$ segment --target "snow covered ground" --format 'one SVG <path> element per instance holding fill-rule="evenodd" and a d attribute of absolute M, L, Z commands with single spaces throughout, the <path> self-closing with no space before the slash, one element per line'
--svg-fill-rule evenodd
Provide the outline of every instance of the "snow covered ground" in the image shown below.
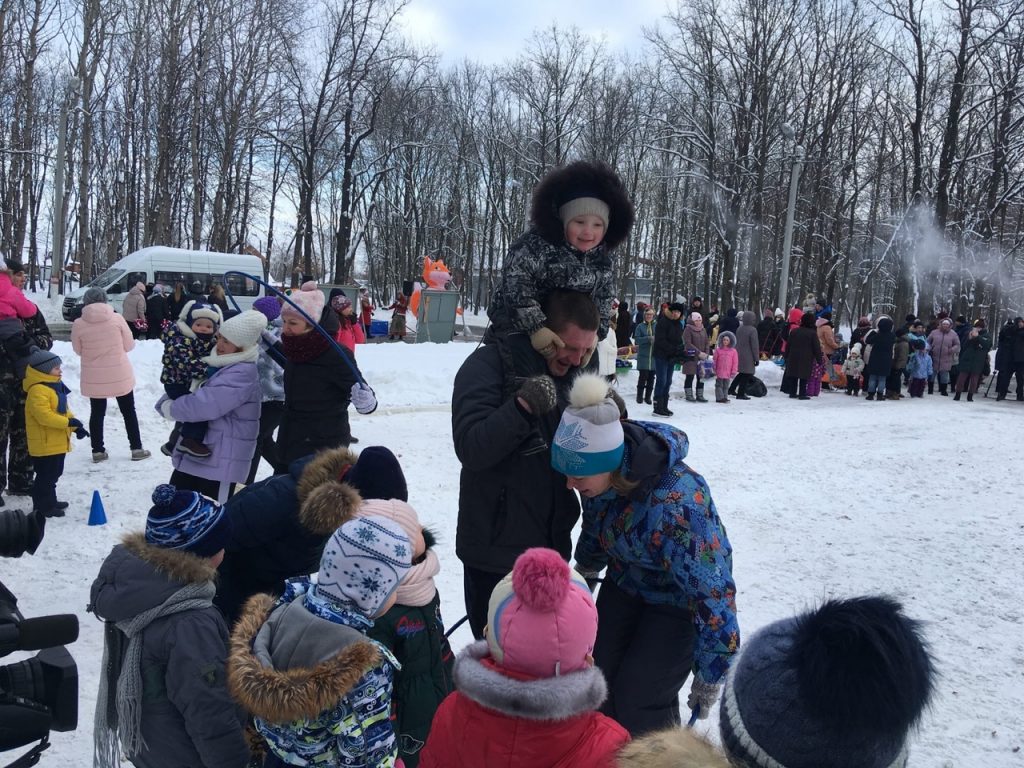
<path fill-rule="evenodd" d="M 1024 765 L 1024 527 L 1020 454 L 1024 404 L 986 400 L 970 404 L 936 396 L 919 401 L 872 403 L 826 392 L 811 402 L 790 401 L 772 388 L 782 373 L 771 363 L 759 369 L 771 388 L 767 398 L 723 405 L 672 401 L 673 423 L 689 432 L 691 465 L 706 476 L 735 550 L 735 574 L 742 631 L 747 636 L 765 624 L 828 598 L 883 591 L 904 601 L 910 614 L 924 621 L 941 673 L 938 696 L 911 751 L 911 767 L 1009 768 Z M 106 422 L 108 461 L 94 466 L 87 441 L 76 444 L 57 492 L 72 504 L 66 518 L 49 520 L 44 542 L 34 557 L 0 561 L 0 578 L 17 594 L 25 616 L 70 612 L 81 617 L 81 638 L 71 647 L 80 672 L 80 723 L 76 733 L 56 734 L 44 762 L 77 768 L 91 765 L 91 736 L 102 644 L 101 624 L 86 612 L 90 585 L 104 556 L 125 532 L 143 528 L 152 488 L 170 477 L 170 461 L 156 451 L 169 430 L 151 407 L 159 396 L 160 342 L 141 342 L 131 354 L 139 384 L 135 390 L 145 446 L 156 454 L 148 461 L 131 463 L 119 411 L 111 401 Z M 454 375 L 474 345 L 395 344 L 362 346 L 357 356 L 382 405 L 373 416 L 351 415 L 359 448 L 382 443 L 398 454 L 408 476 L 411 499 L 424 523 L 439 531 L 443 570 L 438 580 L 448 624 L 463 616 L 461 568 L 454 555 L 459 469 L 450 433 L 450 399 Z M 79 364 L 68 343 L 57 342 L 74 411 L 87 420 L 89 404 L 78 394 Z M 101 493 L 109 523 L 98 528 L 86 525 L 93 490 Z M 635 391 L 635 372 L 620 376 L 620 388 L 628 402 Z M 715 738 L 717 711 L 698 727 Z M 633 418 L 649 418 L 650 407 L 630 405 Z M 452 636 L 455 649 L 470 640 L 463 627 Z"/>

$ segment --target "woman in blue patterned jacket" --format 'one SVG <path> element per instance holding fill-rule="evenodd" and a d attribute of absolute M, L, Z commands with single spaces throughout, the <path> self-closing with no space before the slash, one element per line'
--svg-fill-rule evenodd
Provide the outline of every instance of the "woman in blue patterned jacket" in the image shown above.
<path fill-rule="evenodd" d="M 636 735 L 679 724 L 678 694 L 692 670 L 693 678 L 687 703 L 695 717 L 706 718 L 718 697 L 721 684 L 739 647 L 731 546 L 704 479 L 684 463 L 689 444 L 685 433 L 669 425 L 624 420 L 609 395 L 606 383 L 593 376 L 578 377 L 552 446 L 552 466 L 567 476 L 568 487 L 579 491 L 583 502 L 583 526 L 575 554 L 578 570 L 591 582 L 607 567 L 598 598 L 599 630 L 593 656 L 608 680 L 609 696 L 602 710 Z"/>

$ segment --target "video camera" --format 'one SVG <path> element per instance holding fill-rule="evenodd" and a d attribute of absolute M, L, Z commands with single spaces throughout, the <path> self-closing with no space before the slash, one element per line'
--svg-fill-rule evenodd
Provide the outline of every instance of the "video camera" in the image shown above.
<path fill-rule="evenodd" d="M 42 651 L 31 659 L 0 666 L 0 752 L 14 749 L 36 741 L 40 742 L 7 768 L 27 768 L 36 764 L 41 754 L 49 745 L 49 731 L 72 731 L 77 727 L 78 707 L 78 676 L 76 664 L 64 645 L 76 641 L 79 632 L 78 619 L 73 615 L 56 615 L 25 619 L 18 609 L 16 597 L 0 582 L 0 657 L 19 651 Z M 26 551 L 33 553 L 43 537 L 43 520 L 16 510 L 5 510 L 0 517 L 0 556 L 19 557 Z"/>

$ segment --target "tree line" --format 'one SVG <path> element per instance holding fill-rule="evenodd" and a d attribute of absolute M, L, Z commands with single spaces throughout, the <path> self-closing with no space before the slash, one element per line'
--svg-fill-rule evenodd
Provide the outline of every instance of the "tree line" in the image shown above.
<path fill-rule="evenodd" d="M 647 45 L 627 58 L 573 29 L 538 28 L 515 59 L 494 66 L 465 61 L 452 66 L 402 36 L 401 0 L 0 0 L 0 248 L 32 264 L 33 282 L 52 261 L 88 279 L 127 253 L 152 243 L 218 251 L 261 250 L 274 277 L 292 283 L 303 272 L 330 282 L 368 281 L 378 299 L 388 299 L 419 272 L 423 255 L 441 257 L 455 271 L 466 308 L 485 308 L 509 244 L 525 229 L 530 191 L 547 169 L 578 157 L 605 159 L 621 173 L 637 207 L 637 225 L 616 261 L 622 293 L 629 297 L 635 277 L 649 278 L 654 298 L 703 296 L 706 302 L 762 310 L 777 304 L 790 179 L 798 165 L 787 304 L 813 292 L 847 318 L 870 312 L 931 314 L 941 309 L 990 319 L 1024 311 L 1024 95 L 1024 0 L 681 0 L 647 34 Z M 63 164 L 63 248 L 51 254 L 56 165 Z"/>

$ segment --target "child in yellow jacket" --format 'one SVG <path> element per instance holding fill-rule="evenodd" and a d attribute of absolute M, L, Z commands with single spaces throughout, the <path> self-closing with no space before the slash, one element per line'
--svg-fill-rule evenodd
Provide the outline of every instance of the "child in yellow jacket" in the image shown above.
<path fill-rule="evenodd" d="M 35 471 L 32 493 L 34 511 L 49 517 L 63 517 L 68 504 L 56 499 L 56 485 L 63 472 L 65 456 L 70 450 L 70 436 L 73 432 L 79 440 L 89 436 L 81 421 L 75 418 L 68 405 L 67 396 L 70 390 L 61 380 L 61 358 L 50 351 L 37 350 L 28 357 L 26 371 L 22 386 L 26 393 L 25 416 L 28 447 Z"/>

